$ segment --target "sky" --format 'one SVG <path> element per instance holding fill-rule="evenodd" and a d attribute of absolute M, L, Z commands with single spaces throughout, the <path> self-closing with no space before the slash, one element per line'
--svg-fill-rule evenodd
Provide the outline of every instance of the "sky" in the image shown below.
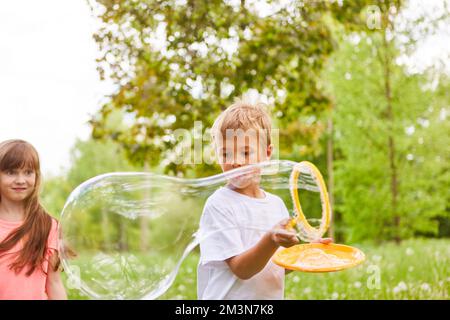
<path fill-rule="evenodd" d="M 97 25 L 85 0 L 15 0 L 3 2 L 0 8 L 0 141 L 13 138 L 25 139 L 34 145 L 40 154 L 43 175 L 59 175 L 70 166 L 70 150 L 77 139 L 88 139 L 90 132 L 87 120 L 99 109 L 101 98 L 113 90 L 112 84 L 100 81 L 96 68 L 97 47 L 92 37 Z M 423 66 L 443 52 L 449 52 L 450 37 L 440 39 L 429 39 L 414 58 Z M 421 10 L 421 6 L 416 5 L 414 10 Z M 421 2 L 414 0 L 417 4 Z"/>
<path fill-rule="evenodd" d="M 0 141 L 13 138 L 25 139 L 34 145 L 39 152 L 43 174 L 56 175 L 69 166 L 70 150 L 77 138 L 86 139 L 90 132 L 87 122 L 90 115 L 99 109 L 100 101 L 104 94 L 109 93 L 107 84 L 100 81 L 96 69 L 97 48 L 92 36 L 95 21 L 91 16 L 90 10 L 85 0 L 44 0 L 36 1 L 3 1 L 0 10 Z"/>

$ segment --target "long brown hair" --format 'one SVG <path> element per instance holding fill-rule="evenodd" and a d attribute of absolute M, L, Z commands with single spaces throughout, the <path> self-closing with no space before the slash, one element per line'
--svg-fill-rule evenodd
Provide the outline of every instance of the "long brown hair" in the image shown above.
<path fill-rule="evenodd" d="M 36 269 L 41 269 L 44 273 L 43 264 L 46 258 L 47 246 L 47 241 L 52 225 L 52 218 L 41 205 L 39 201 L 39 191 L 41 183 L 41 177 L 39 157 L 37 152 L 31 144 L 22 140 L 8 140 L 0 143 L 0 171 L 5 171 L 26 168 L 35 171 L 35 184 L 33 192 L 24 201 L 24 220 L 23 224 L 11 232 L 0 244 L 0 257 L 6 254 L 7 251 L 12 249 L 21 239 L 25 240 L 22 248 L 14 261 L 9 267 L 17 273 L 19 273 L 26 267 L 28 267 L 27 276 L 31 275 Z M 56 263 L 55 270 L 59 267 L 59 258 Z"/>

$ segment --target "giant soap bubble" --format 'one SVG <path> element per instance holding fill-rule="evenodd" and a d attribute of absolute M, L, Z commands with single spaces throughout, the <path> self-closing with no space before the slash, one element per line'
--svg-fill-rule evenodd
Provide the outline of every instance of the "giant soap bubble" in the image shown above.
<path fill-rule="evenodd" d="M 94 299 L 155 299 L 161 296 L 172 284 L 185 257 L 202 241 L 208 241 L 209 234 L 197 231 L 202 210 L 207 198 L 218 188 L 228 183 L 236 186 L 257 179 L 262 189 L 281 197 L 292 214 L 299 215 L 298 210 L 294 210 L 291 198 L 291 192 L 299 193 L 301 200 L 301 213 L 306 212 L 310 220 L 298 219 L 297 228 L 298 236 L 305 241 L 310 241 L 323 235 L 329 223 L 329 215 L 322 214 L 324 200 L 319 183 L 313 174 L 303 167 L 303 173 L 294 180 L 290 177 L 297 163 L 285 160 L 276 160 L 243 167 L 210 177 L 198 179 L 184 179 L 149 173 L 113 173 L 97 176 L 83 183 L 74 190 L 68 199 L 61 215 L 60 248 L 63 265 L 73 283 L 77 283 L 83 293 Z M 250 228 L 262 233 L 267 231 L 256 226 L 238 226 Z"/>

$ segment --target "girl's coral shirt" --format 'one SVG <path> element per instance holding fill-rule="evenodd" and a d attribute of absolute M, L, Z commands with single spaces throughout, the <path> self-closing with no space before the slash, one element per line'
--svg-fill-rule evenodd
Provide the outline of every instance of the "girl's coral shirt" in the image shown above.
<path fill-rule="evenodd" d="M 7 252 L 5 256 L 0 257 L 0 300 L 47 300 L 46 285 L 47 275 L 38 267 L 30 276 L 26 276 L 27 266 L 18 274 L 9 269 L 9 265 L 13 262 L 17 254 L 21 249 L 24 244 L 20 242 L 13 248 Z M 48 270 L 48 260 L 51 255 L 58 250 L 58 224 L 56 220 L 52 218 L 52 225 L 47 242 L 46 260 L 42 266 L 46 273 Z M 12 231 L 21 225 L 21 221 L 15 222 L 0 220 L 0 242 L 4 240 L 8 235 Z"/>

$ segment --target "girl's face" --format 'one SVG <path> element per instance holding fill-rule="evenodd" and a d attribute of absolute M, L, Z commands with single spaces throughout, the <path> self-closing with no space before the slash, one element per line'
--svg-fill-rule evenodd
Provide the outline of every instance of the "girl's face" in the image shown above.
<path fill-rule="evenodd" d="M 11 169 L 4 171 L 0 171 L 0 191 L 1 199 L 7 199 L 10 201 L 19 202 L 23 201 L 29 197 L 33 193 L 35 185 L 36 179 L 36 174 L 34 170 L 25 168 L 20 169 Z"/>

